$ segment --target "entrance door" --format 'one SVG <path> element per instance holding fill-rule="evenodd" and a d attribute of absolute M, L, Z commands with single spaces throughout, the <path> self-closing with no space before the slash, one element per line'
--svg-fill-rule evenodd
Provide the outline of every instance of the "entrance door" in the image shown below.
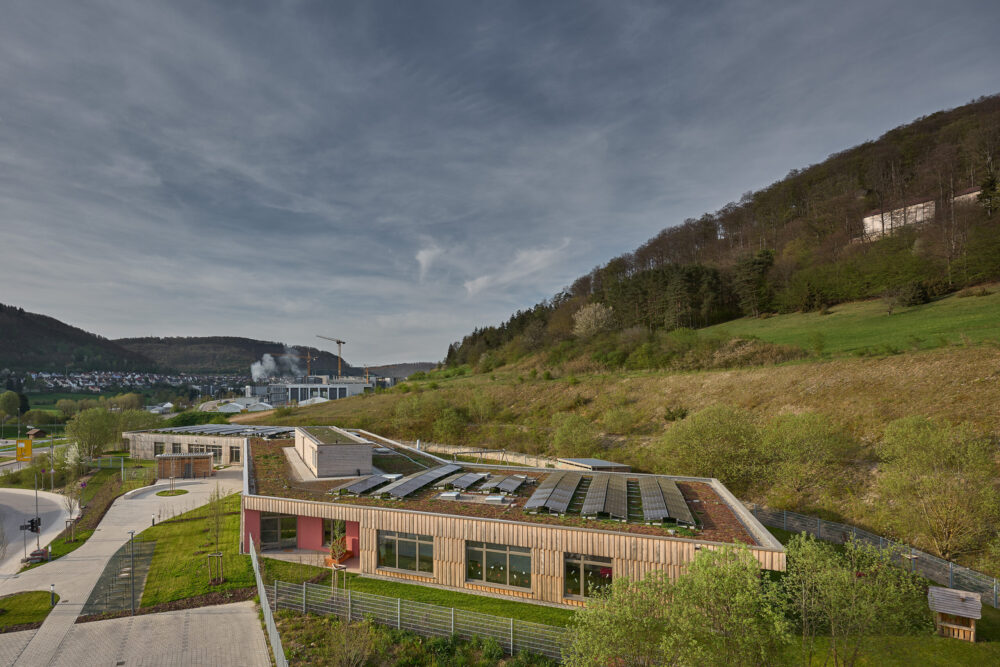
<path fill-rule="evenodd" d="M 184 478 L 193 478 L 193 464 L 190 462 L 186 462 L 184 465 Z"/>

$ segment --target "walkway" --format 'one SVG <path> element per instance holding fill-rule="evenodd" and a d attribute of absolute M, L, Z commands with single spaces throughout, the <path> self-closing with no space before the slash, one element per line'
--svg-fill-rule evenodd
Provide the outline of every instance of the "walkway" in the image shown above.
<path fill-rule="evenodd" d="M 23 654 L 17 664 L 80 667 L 87 665 L 165 666 L 214 665 L 266 666 L 271 665 L 267 646 L 254 603 L 250 601 L 72 625 L 58 648 L 45 663 L 30 662 Z M 11 665 L 34 631 L 0 635 L 0 664 Z"/>
<path fill-rule="evenodd" d="M 113 504 L 90 539 L 77 550 L 60 559 L 0 582 L 0 595 L 33 590 L 48 590 L 53 582 L 61 600 L 25 648 L 16 664 L 31 665 L 51 665 L 69 635 L 91 591 L 111 556 L 129 539 L 129 530 L 140 532 L 151 524 L 151 515 L 176 514 L 207 503 L 218 482 L 223 493 L 238 491 L 242 488 L 242 470 L 230 467 L 211 479 L 175 481 L 175 487 L 189 490 L 188 494 L 171 497 L 155 496 L 164 486 L 148 487 L 119 498 Z"/>

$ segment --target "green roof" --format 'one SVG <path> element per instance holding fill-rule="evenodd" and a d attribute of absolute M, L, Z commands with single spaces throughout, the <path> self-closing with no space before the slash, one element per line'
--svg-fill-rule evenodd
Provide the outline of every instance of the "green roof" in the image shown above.
<path fill-rule="evenodd" d="M 321 444 L 362 444 L 359 441 L 349 437 L 339 431 L 327 426 L 310 426 L 301 428 L 315 438 Z"/>

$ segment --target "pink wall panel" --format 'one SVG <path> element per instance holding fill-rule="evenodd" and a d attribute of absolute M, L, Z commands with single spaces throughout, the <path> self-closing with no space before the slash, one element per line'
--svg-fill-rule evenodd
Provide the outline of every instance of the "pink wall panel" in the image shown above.
<path fill-rule="evenodd" d="M 249 536 L 253 536 L 254 541 L 258 548 L 260 548 L 260 512 L 256 510 L 244 510 L 244 552 L 249 553 L 250 547 Z"/>
<path fill-rule="evenodd" d="M 323 519 L 316 517 L 297 516 L 297 530 L 298 548 L 321 551 L 325 551 L 323 544 Z"/>

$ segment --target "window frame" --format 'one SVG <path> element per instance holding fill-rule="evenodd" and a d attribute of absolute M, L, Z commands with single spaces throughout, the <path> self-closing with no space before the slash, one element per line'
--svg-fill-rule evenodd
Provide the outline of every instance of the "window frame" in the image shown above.
<path fill-rule="evenodd" d="M 378 530 L 376 537 L 376 569 L 428 577 L 434 577 L 434 541 L 433 536 L 395 531 Z M 412 544 L 414 567 L 410 568 L 400 565 L 400 541 L 408 547 Z M 383 544 L 391 544 L 394 561 L 394 565 L 383 564 Z M 422 565 L 429 560 L 430 570 L 423 569 Z M 425 553 L 429 549 L 430 554 Z"/>
<path fill-rule="evenodd" d="M 582 600 L 593 598 L 601 591 L 592 594 L 588 589 L 588 580 L 586 574 L 587 566 L 596 567 L 609 570 L 611 576 L 608 581 L 600 590 L 610 586 L 614 579 L 613 559 L 609 557 L 599 557 L 585 554 L 570 552 L 564 552 L 563 565 L 563 598 Z M 568 579 L 567 574 L 570 567 L 576 567 L 578 574 L 579 593 L 572 593 L 568 591 Z"/>
<path fill-rule="evenodd" d="M 533 591 L 532 556 L 530 547 L 521 547 L 513 545 L 504 545 L 482 541 L 466 540 L 465 545 L 465 582 L 470 584 L 502 588 L 514 591 Z M 527 577 L 527 585 L 512 583 L 511 557 L 518 559 L 527 559 L 527 568 L 517 568 L 522 575 Z M 492 557 L 495 566 L 502 559 L 503 582 L 489 580 L 490 570 L 487 566 L 487 559 Z M 470 555 L 474 552 L 479 555 L 479 578 L 470 578 Z"/>

